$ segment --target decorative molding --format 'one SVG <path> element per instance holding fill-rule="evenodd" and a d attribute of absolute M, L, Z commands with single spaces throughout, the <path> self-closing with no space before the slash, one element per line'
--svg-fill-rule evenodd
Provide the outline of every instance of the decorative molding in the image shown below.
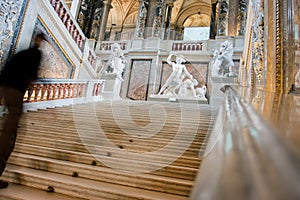
<path fill-rule="evenodd" d="M 275 78 L 276 83 L 275 87 L 275 91 L 279 93 L 282 92 L 283 88 L 283 67 L 282 44 L 282 35 L 281 16 L 281 7 L 280 2 L 279 0 L 275 0 L 275 27 L 276 33 L 275 31 L 276 37 L 276 61 Z"/>

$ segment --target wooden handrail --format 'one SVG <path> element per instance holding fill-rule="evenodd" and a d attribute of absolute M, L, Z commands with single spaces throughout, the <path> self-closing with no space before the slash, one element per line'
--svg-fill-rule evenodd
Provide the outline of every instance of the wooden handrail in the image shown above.
<path fill-rule="evenodd" d="M 242 99 L 231 86 L 226 86 L 221 89 L 226 95 L 226 99 L 219 113 L 206 150 L 203 161 L 196 180 L 190 199 L 195 200 L 241 200 L 254 199 L 263 200 L 300 199 L 300 159 L 299 152 L 295 152 L 267 122 L 255 111 L 253 107 Z"/>

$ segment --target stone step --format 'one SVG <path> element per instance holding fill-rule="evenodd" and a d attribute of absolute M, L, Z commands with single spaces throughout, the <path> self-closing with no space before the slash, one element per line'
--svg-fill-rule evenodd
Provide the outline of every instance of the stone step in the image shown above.
<path fill-rule="evenodd" d="M 5 189 L 0 190 L 0 200 L 84 200 L 84 198 L 78 198 L 70 196 L 55 193 L 51 192 L 48 192 L 45 190 L 38 189 L 18 184 L 10 183 L 9 187 Z"/>
<path fill-rule="evenodd" d="M 110 200 L 124 199 L 141 200 L 186 200 L 188 197 L 147 190 L 130 187 L 123 186 L 115 184 L 108 183 L 91 180 L 78 177 L 72 177 L 65 175 L 50 172 L 27 168 L 9 164 L 3 175 L 3 179 L 7 181 L 35 188 L 42 190 L 46 190 L 50 185 L 54 190 L 55 192 L 60 194 L 67 195 L 79 198 L 83 198 L 93 200 L 105 199 Z"/>
<path fill-rule="evenodd" d="M 90 153 L 86 153 L 75 151 L 66 150 L 55 147 L 45 147 L 36 145 L 36 143 L 32 145 L 24 143 L 16 143 L 15 152 L 30 154 L 39 156 L 52 158 L 60 160 L 66 160 L 79 163 L 85 164 L 89 164 L 94 163 L 94 161 L 105 159 L 108 155 L 100 155 L 96 158 L 92 155 Z M 189 174 L 193 174 L 191 176 L 195 174 L 199 166 L 201 159 L 197 157 L 188 157 L 180 156 L 168 169 L 169 173 L 173 176 L 179 176 L 183 173 L 185 177 Z M 116 162 L 121 161 L 125 166 L 127 157 L 123 156 L 112 150 L 108 152 L 115 156 L 110 159 L 116 159 Z M 163 154 L 161 158 L 154 157 L 151 159 L 153 164 L 161 165 L 165 160 Z M 149 161 L 142 156 L 138 155 L 132 158 L 137 162 L 143 163 Z M 101 163 L 97 162 L 97 165 L 101 165 Z M 172 174 L 172 170 L 174 173 Z M 179 173 L 177 172 L 182 171 Z"/>
<path fill-rule="evenodd" d="M 102 156 L 94 157 L 89 154 L 78 153 L 74 153 L 66 151 L 52 150 L 48 148 L 40 148 L 36 150 L 32 150 L 32 148 L 20 148 L 18 144 L 14 153 L 25 153 L 30 155 L 34 155 L 47 158 L 73 162 L 76 163 L 90 165 L 96 165 L 100 167 L 107 167 L 107 163 L 119 170 L 128 169 L 132 169 L 134 170 L 136 166 L 142 166 L 146 165 L 151 161 L 151 167 L 156 169 L 156 171 L 152 171 L 151 174 L 183 179 L 190 180 L 194 180 L 196 174 L 199 168 L 200 162 L 195 162 L 194 167 L 184 166 L 179 166 L 171 163 L 166 166 L 166 162 L 160 161 L 154 157 L 148 160 L 142 160 L 143 156 L 136 156 L 136 159 L 132 158 L 129 159 L 125 157 L 124 158 L 116 157 L 111 157 L 107 158 L 107 156 Z M 106 163 L 102 163 L 103 160 Z M 134 163 L 131 162 L 134 161 Z"/>
<path fill-rule="evenodd" d="M 192 187 L 193 181 L 188 181 L 188 180 L 155 175 L 143 173 L 121 172 L 117 169 L 82 164 L 66 161 L 58 160 L 31 155 L 19 153 L 14 153 L 10 159 L 10 163 L 20 166 L 40 170 L 45 170 L 49 172 L 71 176 L 75 171 L 78 175 L 78 177 L 91 180 L 102 182 L 110 183 L 149 190 L 156 191 L 185 196 L 189 196 L 188 195 Z M 145 163 L 145 165 L 149 165 L 152 163 Z"/>
<path fill-rule="evenodd" d="M 86 147 L 82 144 L 88 145 L 104 145 L 102 140 L 100 136 L 96 137 L 96 136 L 92 137 L 82 136 L 78 137 L 77 135 L 66 135 L 59 133 L 53 133 L 49 131 L 39 129 L 35 129 L 39 131 L 37 132 L 25 131 L 27 132 L 20 131 L 19 134 L 18 140 L 22 140 L 31 137 L 39 138 L 42 143 L 47 140 L 62 140 L 67 141 L 71 143 L 76 143 L 80 145 L 76 147 L 76 150 L 85 149 Z M 131 137 L 121 136 L 112 136 L 106 135 L 107 140 L 111 142 L 118 148 L 131 151 L 138 152 L 145 152 L 154 151 L 164 147 L 166 145 L 171 142 L 178 142 L 178 139 L 163 140 L 153 139 L 145 140 L 147 139 L 139 139 L 137 138 L 131 139 Z M 197 156 L 198 153 L 203 143 L 204 137 L 197 139 L 180 137 L 184 138 L 185 142 L 182 142 L 180 146 L 173 146 L 169 148 L 176 152 L 183 151 L 188 156 Z"/>

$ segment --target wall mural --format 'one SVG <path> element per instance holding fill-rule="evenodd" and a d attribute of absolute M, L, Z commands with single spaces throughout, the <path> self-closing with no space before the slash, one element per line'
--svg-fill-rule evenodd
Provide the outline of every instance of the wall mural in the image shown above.
<path fill-rule="evenodd" d="M 0 3 L 0 67 L 2 67 L 6 61 L 10 56 L 11 55 L 15 45 L 17 36 L 18 36 L 21 23 L 23 18 L 24 12 L 26 6 L 27 0 L 1 0 Z"/>
<path fill-rule="evenodd" d="M 197 62 L 187 62 L 189 63 L 184 63 L 189 73 L 198 81 L 198 85 L 195 86 L 195 88 L 201 86 L 201 84 L 206 84 L 208 79 L 208 67 L 209 63 Z M 171 66 L 168 63 L 164 62 L 163 61 L 162 67 L 162 71 L 160 85 L 159 89 L 157 92 L 158 94 L 158 92 L 162 86 L 163 85 L 164 85 L 166 81 L 172 72 L 173 71 Z"/>
<path fill-rule="evenodd" d="M 150 60 L 132 60 L 132 63 L 131 68 L 129 81 L 127 93 L 127 97 L 134 100 L 147 100 L 147 96 L 149 85 L 149 80 L 151 69 L 152 60 L 148 59 Z"/>
<path fill-rule="evenodd" d="M 72 65 L 68 60 L 64 54 L 52 38 L 43 25 L 40 20 L 37 20 L 34 30 L 35 30 L 34 35 L 38 32 L 43 32 L 46 36 L 48 41 L 46 42 L 40 47 L 43 54 L 43 57 L 42 57 L 40 69 L 38 75 L 39 78 L 53 78 L 58 79 L 62 78 L 66 79 L 71 78 L 73 77 L 74 69 Z"/>

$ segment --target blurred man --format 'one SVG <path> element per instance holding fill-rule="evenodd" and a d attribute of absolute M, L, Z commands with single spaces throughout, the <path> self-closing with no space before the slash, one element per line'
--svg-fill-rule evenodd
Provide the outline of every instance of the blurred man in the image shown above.
<path fill-rule="evenodd" d="M 6 64 L 3 68 L 0 75 L 0 97 L 4 99 L 5 105 L 8 110 L 8 115 L 7 115 L 2 129 L 0 133 L 0 176 L 1 176 L 6 166 L 6 163 L 10 155 L 14 148 L 16 140 L 17 134 L 17 129 L 20 118 L 22 114 L 23 108 L 23 101 L 24 95 L 28 87 L 31 83 L 37 79 L 37 74 L 41 59 L 42 54 L 40 50 L 38 49 L 45 38 L 42 33 L 36 36 L 34 40 L 34 46 L 28 49 L 19 52 L 12 57 Z M 7 182 L 0 180 L 0 189 L 5 188 L 9 185 Z"/>

